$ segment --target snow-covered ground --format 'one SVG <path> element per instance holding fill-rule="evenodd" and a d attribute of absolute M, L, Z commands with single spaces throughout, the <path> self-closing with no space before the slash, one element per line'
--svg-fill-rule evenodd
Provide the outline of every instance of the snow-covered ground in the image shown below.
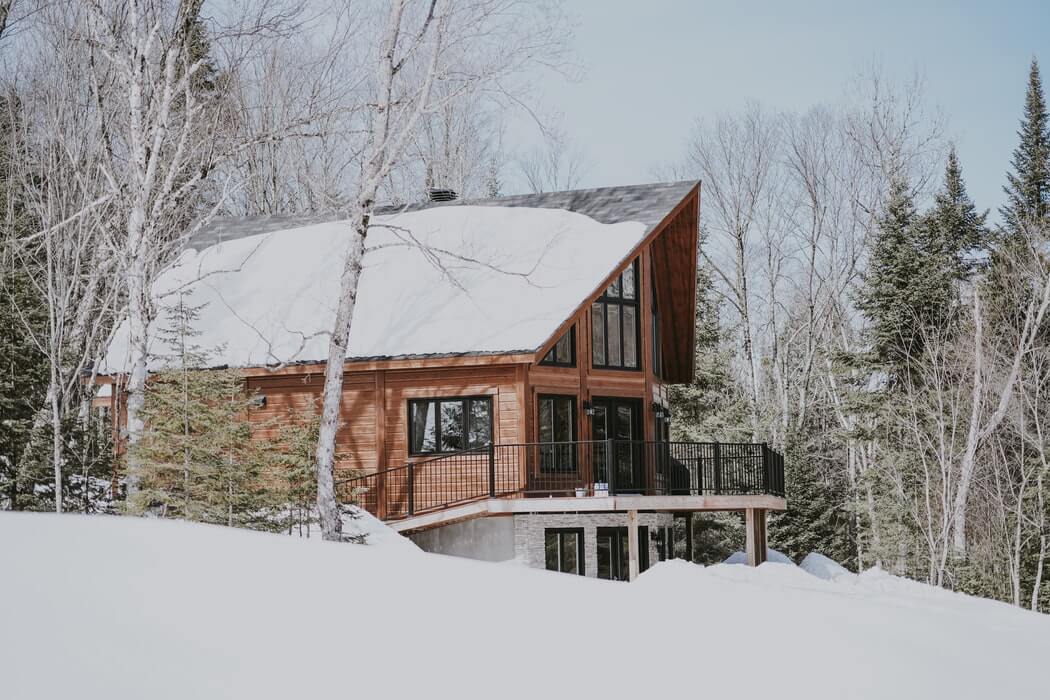
<path fill-rule="evenodd" d="M 874 572 L 846 576 L 830 561 L 812 557 L 805 570 L 790 564 L 700 567 L 680 561 L 660 563 L 631 585 L 430 555 L 387 535 L 374 546 L 346 545 L 168 521 L 113 517 L 0 513 L 0 698 L 261 698 L 338 697 L 400 698 L 580 697 L 623 698 L 681 697 L 730 698 L 1046 698 L 1045 662 L 1050 646 L 1050 618 Z"/>

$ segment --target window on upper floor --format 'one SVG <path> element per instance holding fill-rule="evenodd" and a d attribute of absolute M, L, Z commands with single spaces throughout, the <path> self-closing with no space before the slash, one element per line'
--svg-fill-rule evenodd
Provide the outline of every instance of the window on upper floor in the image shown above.
<path fill-rule="evenodd" d="M 576 422 L 576 400 L 574 396 L 540 395 L 538 399 L 538 429 L 540 464 L 540 472 L 576 472 L 577 427 Z"/>
<path fill-rule="evenodd" d="M 448 453 L 487 446 L 493 442 L 492 399 L 484 396 L 465 398 L 449 398 L 414 400 L 409 401 L 409 452 L 413 455 Z"/>
<path fill-rule="evenodd" d="M 639 347 L 639 317 L 637 261 L 633 261 L 591 306 L 592 366 L 600 368 L 637 370 L 640 366 Z"/>
<path fill-rule="evenodd" d="M 563 334 L 542 360 L 539 364 L 553 366 L 576 367 L 575 348 L 575 326 L 572 326 L 567 332 Z"/>

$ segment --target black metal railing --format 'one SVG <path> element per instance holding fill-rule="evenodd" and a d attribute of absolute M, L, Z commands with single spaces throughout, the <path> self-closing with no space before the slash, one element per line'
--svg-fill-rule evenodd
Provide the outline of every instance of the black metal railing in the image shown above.
<path fill-rule="evenodd" d="M 761 443 L 709 443 L 608 440 L 549 443 L 498 444 L 424 459 L 337 483 L 342 500 L 353 499 L 381 519 L 399 519 L 485 498 L 517 496 L 522 497 L 645 495 L 784 495 L 784 465 L 782 455 Z"/>

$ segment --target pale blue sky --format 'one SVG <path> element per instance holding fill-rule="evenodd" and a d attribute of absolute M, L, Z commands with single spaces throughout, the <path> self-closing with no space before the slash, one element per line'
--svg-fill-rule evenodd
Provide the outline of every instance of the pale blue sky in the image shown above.
<path fill-rule="evenodd" d="M 925 76 L 928 99 L 945 113 L 948 135 L 956 141 L 971 195 L 979 207 L 996 209 L 1002 201 L 1001 187 L 1016 138 L 1030 58 L 1039 57 L 1046 85 L 1050 86 L 1050 1 L 997 2 L 871 1 L 670 1 L 568 0 L 567 6 L 578 18 L 574 45 L 585 72 L 579 83 L 548 81 L 542 89 L 544 102 L 564 114 L 564 128 L 588 156 L 584 187 L 651 181 L 655 168 L 679 157 L 694 119 L 738 110 L 750 99 L 774 109 L 804 109 L 818 103 L 840 101 L 851 79 L 877 59 L 891 78 L 904 79 L 918 71 Z"/>

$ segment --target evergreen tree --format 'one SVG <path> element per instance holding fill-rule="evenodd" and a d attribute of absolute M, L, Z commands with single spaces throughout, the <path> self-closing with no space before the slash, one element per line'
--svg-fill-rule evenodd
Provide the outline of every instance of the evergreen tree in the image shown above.
<path fill-rule="evenodd" d="M 813 462 L 812 455 L 816 453 L 810 446 L 796 439 L 790 442 L 785 455 L 785 489 L 789 509 L 782 513 L 772 513 L 769 523 L 769 547 L 784 553 L 797 562 L 812 552 L 820 553 L 848 566 L 855 566 L 856 554 L 850 516 L 844 506 L 847 501 L 844 487 L 824 475 Z"/>
<path fill-rule="evenodd" d="M 688 384 L 670 386 L 669 391 L 673 436 L 675 440 L 698 441 L 750 441 L 746 401 L 732 377 L 730 365 L 732 350 L 727 345 L 720 323 L 720 305 L 716 297 L 710 270 L 700 266 L 697 278 L 695 329 L 695 367 L 693 381 Z"/>
<path fill-rule="evenodd" d="M 891 183 L 885 211 L 880 218 L 862 290 L 857 306 L 868 318 L 872 357 L 877 364 L 895 365 L 916 351 L 918 340 L 912 330 L 928 299 L 924 294 L 923 283 L 927 271 L 923 269 L 923 257 L 917 249 L 918 219 L 915 204 L 907 183 L 902 177 L 895 177 Z"/>
<path fill-rule="evenodd" d="M 987 212 L 979 213 L 967 192 L 954 145 L 949 152 L 946 163 L 943 189 L 936 194 L 933 207 L 924 217 L 927 230 L 927 253 L 931 259 L 929 272 L 939 275 L 936 284 L 941 288 L 939 296 L 950 300 L 957 298 L 958 284 L 969 278 L 976 263 L 976 253 L 988 242 L 989 234 L 986 224 Z M 947 310 L 942 310 L 937 315 L 942 318 L 946 316 Z"/>
<path fill-rule="evenodd" d="M 134 446 L 140 490 L 130 497 L 126 507 L 133 513 L 153 512 L 162 516 L 251 528 L 279 530 L 287 527 L 282 517 L 287 511 L 288 487 L 282 475 L 275 476 L 269 469 L 274 462 L 273 447 L 262 440 L 253 440 L 249 414 L 254 401 L 240 372 L 232 369 L 204 369 L 209 354 L 193 341 L 200 334 L 192 328 L 202 308 L 187 305 L 183 298 L 167 312 L 171 324 L 157 333 L 163 346 L 175 349 L 171 355 L 158 357 L 165 367 L 150 377 L 143 414 L 146 426 L 142 439 Z"/>
<path fill-rule="evenodd" d="M 857 305 L 868 319 L 872 361 L 885 369 L 896 370 L 922 353 L 924 330 L 944 327 L 953 316 L 953 309 L 958 300 L 960 282 L 967 278 L 972 268 L 974 251 L 986 238 L 985 215 L 977 213 L 966 192 L 957 157 L 952 149 L 947 162 L 944 188 L 936 197 L 934 207 L 925 215 L 919 216 L 906 181 L 899 177 L 892 180 L 885 210 L 879 221 L 870 261 Z"/>
<path fill-rule="evenodd" d="M 1013 169 L 1007 176 L 1008 183 L 1004 188 L 1008 203 L 1000 210 L 1007 233 L 1016 232 L 1026 221 L 1043 220 L 1050 214 L 1050 124 L 1037 61 L 1033 58 L 1030 69 L 1023 116 L 1018 134 L 1020 141 L 1013 153 L 1011 164 Z"/>
<path fill-rule="evenodd" d="M 30 448 L 35 414 L 43 403 L 48 380 L 48 367 L 46 359 L 29 334 L 21 331 L 26 326 L 43 329 L 47 322 L 46 307 L 34 284 L 29 272 L 16 253 L 21 239 L 36 229 L 25 207 L 13 174 L 13 159 L 17 151 L 13 143 L 20 112 L 18 98 L 12 94 L 0 98 L 0 225 L 4 229 L 0 241 L 0 326 L 3 330 L 0 334 L 0 508 L 20 509 L 34 507 L 36 498 L 35 483 L 50 481 L 51 475 L 46 470 L 38 480 L 26 451 Z"/>

